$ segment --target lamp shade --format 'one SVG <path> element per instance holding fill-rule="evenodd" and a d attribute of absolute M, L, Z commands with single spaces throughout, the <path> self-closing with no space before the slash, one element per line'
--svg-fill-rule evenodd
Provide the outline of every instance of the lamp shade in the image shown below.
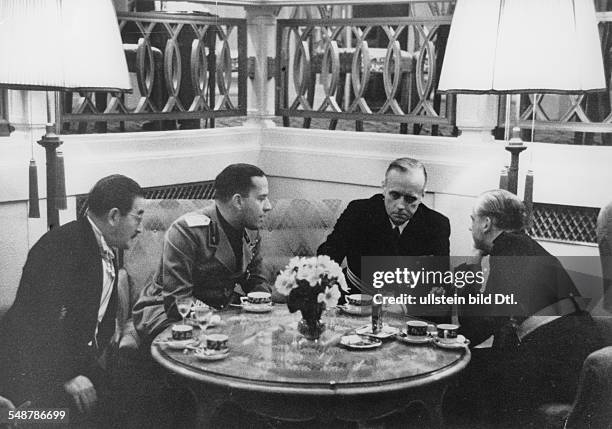
<path fill-rule="evenodd" d="M 452 22 L 438 88 L 438 91 L 464 93 L 575 93 L 605 89 L 604 69 L 593 0 L 458 0 Z"/>
<path fill-rule="evenodd" d="M 116 16 L 111 0 L 0 0 L 0 86 L 13 89 L 93 91 L 130 91 L 131 87 Z"/>

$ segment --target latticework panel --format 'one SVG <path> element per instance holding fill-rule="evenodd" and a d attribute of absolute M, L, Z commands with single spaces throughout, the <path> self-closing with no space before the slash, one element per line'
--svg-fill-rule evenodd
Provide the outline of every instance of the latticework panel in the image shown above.
<path fill-rule="evenodd" d="M 533 224 L 529 234 L 535 238 L 584 243 L 596 243 L 596 222 L 599 209 L 597 208 L 534 203 Z"/>
<path fill-rule="evenodd" d="M 205 182 L 199 182 L 144 188 L 145 196 L 146 199 L 164 199 L 168 200 L 179 199 L 212 199 L 214 195 L 214 181 L 207 181 Z M 87 195 L 80 195 L 76 197 L 76 205 L 77 217 L 83 216 L 87 209 Z"/>
<path fill-rule="evenodd" d="M 596 224 L 599 208 L 534 203 L 533 214 L 533 225 L 528 234 L 535 238 L 580 243 L 596 243 Z M 296 213 L 305 210 L 319 214 L 313 218 L 320 222 L 319 227 L 328 228 L 332 227 L 344 205 L 341 200 L 323 200 L 319 203 L 297 200 L 280 200 L 274 203 L 274 210 L 267 221 L 267 229 L 279 229 L 294 228 L 299 225 L 290 224 L 291 219 L 299 219 Z M 210 199 L 214 198 L 214 181 L 207 181 L 145 188 L 145 198 L 149 199 L 170 200 Z M 83 216 L 87 208 L 87 195 L 79 195 L 76 199 L 77 216 Z"/>

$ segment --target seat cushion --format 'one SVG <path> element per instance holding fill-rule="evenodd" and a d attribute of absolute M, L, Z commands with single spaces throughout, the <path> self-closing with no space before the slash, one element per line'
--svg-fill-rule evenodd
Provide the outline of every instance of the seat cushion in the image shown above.
<path fill-rule="evenodd" d="M 264 261 L 269 271 L 269 280 L 273 282 L 278 272 L 284 268 L 290 259 L 295 256 L 315 256 L 318 247 L 332 230 L 339 216 L 346 206 L 344 201 L 336 199 L 315 200 L 297 199 L 284 199 L 273 201 L 273 208 L 266 220 L 265 226 L 262 231 L 262 250 Z"/>
<path fill-rule="evenodd" d="M 143 230 L 131 248 L 124 253 L 124 266 L 129 274 L 131 282 L 130 295 L 132 306 L 146 283 L 151 279 L 160 263 L 165 233 L 173 221 L 185 213 L 203 208 L 213 203 L 213 200 L 147 200 L 144 208 L 145 212 L 143 218 Z"/>

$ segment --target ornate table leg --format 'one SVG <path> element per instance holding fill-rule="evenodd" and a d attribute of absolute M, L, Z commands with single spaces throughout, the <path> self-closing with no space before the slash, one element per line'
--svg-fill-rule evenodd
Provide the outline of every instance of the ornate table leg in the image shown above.
<path fill-rule="evenodd" d="M 196 423 L 195 427 L 204 429 L 208 429 L 212 427 L 213 419 L 217 411 L 229 398 L 227 398 L 220 392 L 215 389 L 207 389 L 206 386 L 190 383 L 186 387 L 193 398 L 195 405 L 195 413 Z"/>
<path fill-rule="evenodd" d="M 432 391 L 430 395 L 423 399 L 423 403 L 430 416 L 431 428 L 434 429 L 440 429 L 444 428 L 444 420 L 442 407 L 443 403 L 444 396 L 448 387 L 445 383 L 440 389 L 436 389 Z"/>
<path fill-rule="evenodd" d="M 190 385 L 187 389 L 193 398 L 196 405 L 195 411 L 196 415 L 196 423 L 195 427 L 205 429 L 212 427 L 213 417 L 223 403 L 222 399 L 207 393 L 206 389 L 192 388 Z"/>

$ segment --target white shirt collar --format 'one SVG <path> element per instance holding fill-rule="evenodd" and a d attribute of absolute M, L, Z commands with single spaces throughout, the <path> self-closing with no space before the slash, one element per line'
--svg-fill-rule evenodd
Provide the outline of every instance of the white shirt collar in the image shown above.
<path fill-rule="evenodd" d="M 100 250 L 102 257 L 107 257 L 112 260 L 115 256 L 115 255 L 111 247 L 109 247 L 102 233 L 95 223 L 88 214 L 87 218 L 90 223 Z"/>
<path fill-rule="evenodd" d="M 399 229 L 401 235 L 403 232 L 403 231 L 407 225 L 409 223 L 410 219 L 403 223 L 404 224 L 398 225 L 394 224 L 389 217 L 389 221 L 392 227 L 392 229 L 396 227 L 396 225 Z"/>

